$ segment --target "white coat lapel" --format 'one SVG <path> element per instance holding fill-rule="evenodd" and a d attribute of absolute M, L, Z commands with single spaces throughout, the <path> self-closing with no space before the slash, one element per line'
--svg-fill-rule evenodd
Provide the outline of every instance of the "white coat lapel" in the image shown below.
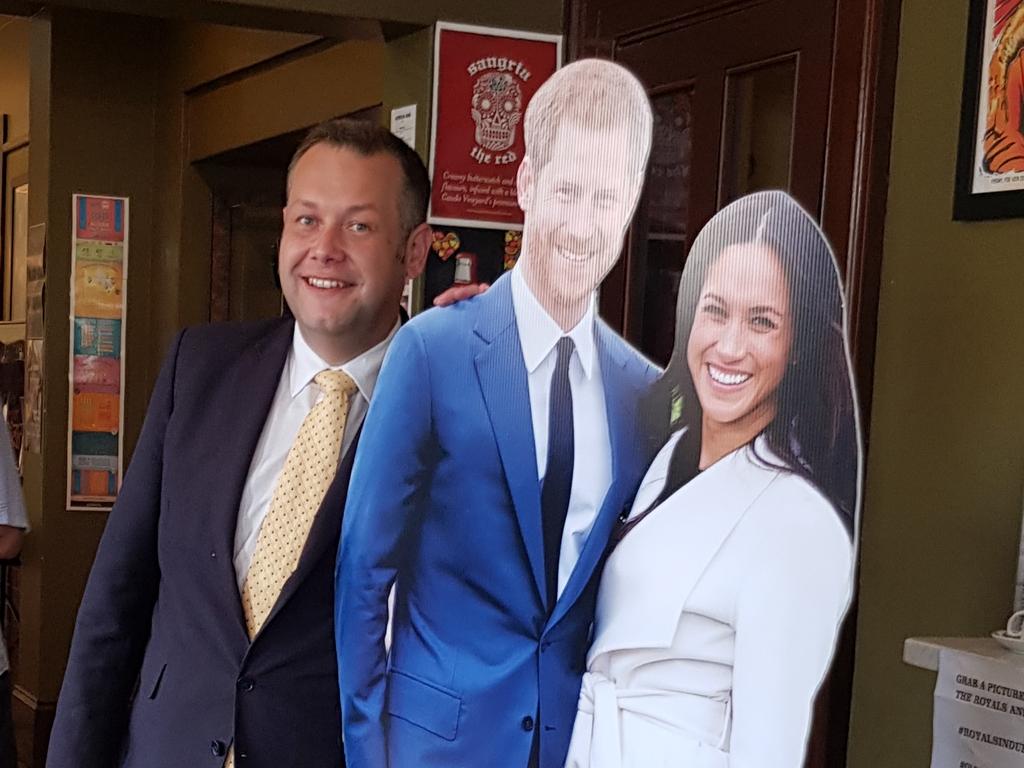
<path fill-rule="evenodd" d="M 696 584 L 739 521 L 779 474 L 780 470 L 765 467 L 755 459 L 749 447 L 744 447 L 722 459 L 678 490 L 623 538 L 609 558 L 603 575 L 596 613 L 596 634 L 590 653 L 591 658 L 612 650 L 669 647 L 673 642 L 683 609 Z M 654 500 L 664 485 L 664 469 L 676 436 L 655 461 L 637 496 L 635 510 L 642 510 Z M 655 479 L 660 470 L 660 483 Z"/>

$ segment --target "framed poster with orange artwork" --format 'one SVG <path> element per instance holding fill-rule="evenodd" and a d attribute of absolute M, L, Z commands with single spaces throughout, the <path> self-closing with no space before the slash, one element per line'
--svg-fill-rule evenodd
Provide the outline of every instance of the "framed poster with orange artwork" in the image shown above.
<path fill-rule="evenodd" d="M 73 198 L 74 236 L 72 244 L 69 395 L 68 471 L 67 505 L 68 509 L 108 509 L 116 498 L 122 475 L 123 453 L 123 414 L 124 348 L 128 251 L 128 198 L 77 194 Z"/>
<path fill-rule="evenodd" d="M 976 220 L 1024 216 L 1024 0 L 970 0 L 967 47 L 954 204 L 954 220 Z"/>

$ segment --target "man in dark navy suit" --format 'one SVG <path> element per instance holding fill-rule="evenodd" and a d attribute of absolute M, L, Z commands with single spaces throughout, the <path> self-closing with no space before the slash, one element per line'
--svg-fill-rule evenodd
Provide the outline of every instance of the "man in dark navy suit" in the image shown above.
<path fill-rule="evenodd" d="M 431 238 L 424 218 L 430 183 L 418 155 L 379 126 L 337 119 L 314 128 L 292 159 L 279 255 L 279 277 L 294 318 L 189 329 L 177 335 L 157 381 L 138 446 L 105 530 L 79 613 L 47 759 L 49 768 L 177 768 L 201 766 L 336 768 L 343 764 L 333 623 L 333 574 L 341 519 L 356 442 L 386 348 L 399 326 L 399 302 L 404 283 L 422 271 Z"/>

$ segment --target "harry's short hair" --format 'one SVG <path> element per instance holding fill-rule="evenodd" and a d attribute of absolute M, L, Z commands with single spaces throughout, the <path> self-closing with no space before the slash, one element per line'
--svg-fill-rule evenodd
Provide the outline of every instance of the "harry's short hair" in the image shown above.
<path fill-rule="evenodd" d="M 584 59 L 572 63 L 556 71 L 538 90 L 530 102 L 524 119 L 524 135 L 527 155 L 538 173 L 550 159 L 559 129 L 569 123 L 585 131 L 625 130 L 631 153 L 630 167 L 643 174 L 651 144 L 653 119 L 650 103 L 642 84 L 627 69 L 611 61 L 596 59 Z"/>

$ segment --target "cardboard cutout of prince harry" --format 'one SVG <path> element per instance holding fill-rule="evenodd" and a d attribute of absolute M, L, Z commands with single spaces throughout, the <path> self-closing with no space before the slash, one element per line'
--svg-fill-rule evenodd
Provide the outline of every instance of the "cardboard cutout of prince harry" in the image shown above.
<path fill-rule="evenodd" d="M 563 766 L 576 713 L 593 615 L 598 574 L 614 524 L 633 498 L 652 457 L 651 443 L 642 433 L 638 409 L 659 371 L 597 318 L 594 291 L 617 260 L 642 185 L 651 142 L 652 113 L 643 87 L 629 72 L 611 62 L 585 59 L 558 70 L 535 94 L 524 117 L 526 152 L 517 177 L 519 203 L 525 214 L 522 256 L 515 268 L 479 297 L 417 316 L 398 332 L 387 357 L 364 427 L 345 512 L 336 584 L 336 632 L 347 764 L 352 768 L 415 766 Z M 396 592 L 390 655 L 384 642 L 392 584 Z"/>

